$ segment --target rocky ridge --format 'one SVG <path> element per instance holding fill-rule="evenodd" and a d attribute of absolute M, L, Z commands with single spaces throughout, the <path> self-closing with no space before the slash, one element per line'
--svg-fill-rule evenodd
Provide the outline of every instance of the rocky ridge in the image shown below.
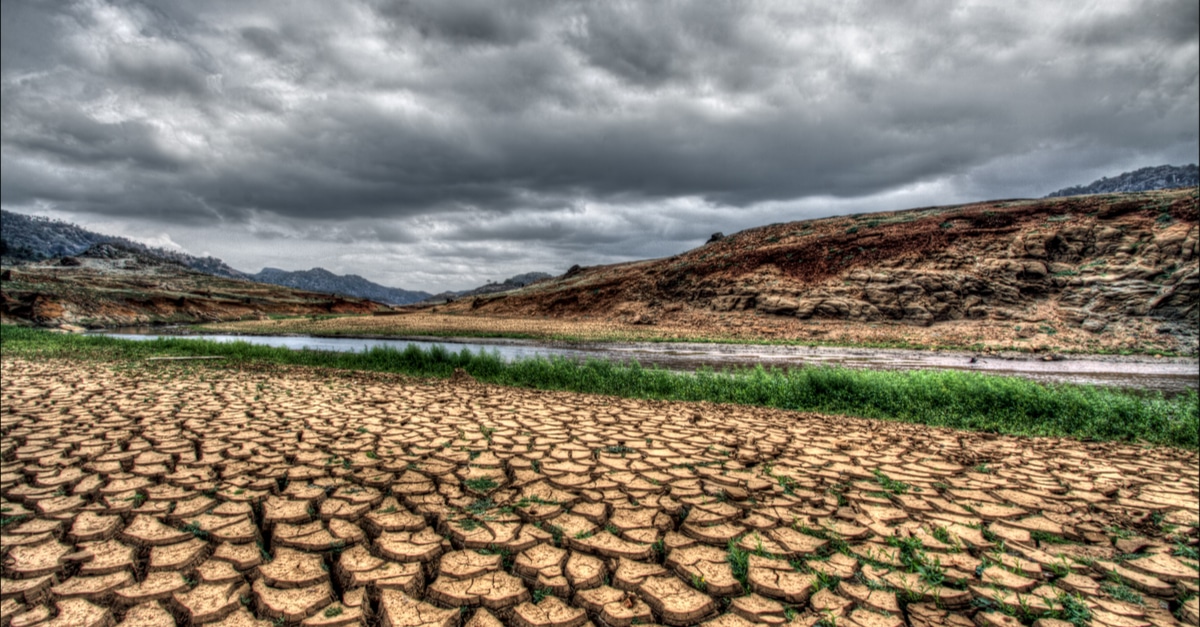
<path fill-rule="evenodd" d="M 7 323 L 59 326 L 105 327 L 171 323 L 193 323 L 265 318 L 274 315 L 324 315 L 338 313 L 370 313 L 382 307 L 375 302 L 216 276 L 197 271 L 110 243 L 101 243 L 80 255 L 4 268 L 0 276 L 0 319 Z"/>
<path fill-rule="evenodd" d="M 448 291 L 430 296 L 422 301 L 422 303 L 439 303 L 450 302 L 462 298 L 468 298 L 511 291 L 525 287 L 539 281 L 550 279 L 553 275 L 543 272 L 528 272 L 510 277 L 500 282 L 493 282 L 469 290 L 453 291 Z"/>
<path fill-rule="evenodd" d="M 464 299 L 443 308 L 458 313 L 602 319 L 647 324 L 687 324 L 710 328 L 772 327 L 775 337 L 804 338 L 806 326 L 823 322 L 886 325 L 914 332 L 944 324 L 967 330 L 985 327 L 1001 341 L 1011 343 L 1040 334 L 1111 338 L 1151 341 L 1184 353 L 1196 354 L 1200 293 L 1200 271 L 1198 267 L 1197 188 L 1178 190 L 1034 200 L 999 201 L 768 225 L 714 240 L 698 248 L 669 258 L 583 269 L 506 294 Z"/>

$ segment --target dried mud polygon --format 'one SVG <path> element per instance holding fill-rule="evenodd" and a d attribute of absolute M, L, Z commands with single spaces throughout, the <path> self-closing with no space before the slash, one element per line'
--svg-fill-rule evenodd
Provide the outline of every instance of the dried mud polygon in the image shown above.
<path fill-rule="evenodd" d="M 1071 609 L 1087 608 L 1093 625 L 1197 625 L 1198 464 L 1195 452 L 1107 443 L 1005 437 L 839 417 L 741 407 L 659 402 L 510 389 L 479 384 L 291 369 L 256 371 L 180 368 L 119 370 L 103 364 L 38 363 L 5 358 L 3 362 L 0 494 L 3 511 L 2 627 L 342 626 L 507 625 L 559 627 L 711 624 L 959 625 L 1056 624 Z"/>

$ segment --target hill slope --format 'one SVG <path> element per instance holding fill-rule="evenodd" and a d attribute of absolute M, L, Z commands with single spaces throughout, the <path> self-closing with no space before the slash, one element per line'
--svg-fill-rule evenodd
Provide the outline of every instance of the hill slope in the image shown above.
<path fill-rule="evenodd" d="M 1105 177 L 1085 186 L 1073 186 L 1056 191 L 1046 196 L 1048 198 L 1090 194 L 1133 192 L 1185 187 L 1192 187 L 1200 185 L 1200 168 L 1195 164 L 1181 166 L 1166 165 L 1142 168 L 1131 172 L 1126 172 L 1111 178 Z"/>
<path fill-rule="evenodd" d="M 551 317 L 620 323 L 682 325 L 710 335 L 788 339 L 821 338 L 860 342 L 873 339 L 959 345 L 1063 346 L 1079 350 L 1172 350 L 1196 353 L 1200 272 L 1197 266 L 1197 189 L 1180 190 L 1036 200 L 1000 201 L 776 224 L 744 231 L 669 258 L 582 269 L 505 294 L 462 299 L 438 310 L 477 315 Z"/>
<path fill-rule="evenodd" d="M 439 303 L 451 301 L 458 299 L 510 291 L 524 287 L 538 281 L 551 278 L 554 276 L 544 272 L 529 272 L 512 276 L 499 283 L 491 283 L 468 290 L 444 292 L 430 296 L 423 300 L 427 303 Z"/>
<path fill-rule="evenodd" d="M 374 283 L 358 275 L 337 275 L 322 268 L 315 268 L 305 271 L 288 271 L 267 267 L 260 272 L 247 277 L 255 281 L 310 291 L 328 293 L 366 299 L 393 305 L 402 305 L 414 303 L 430 297 L 429 293 L 421 291 L 412 291 L 388 287 Z"/>
<path fill-rule="evenodd" d="M 109 243 L 100 243 L 78 255 L 4 268 L 0 276 L 0 320 L 9 323 L 55 326 L 70 324 L 92 327 L 128 326 L 163 323 L 192 323 L 265 318 L 272 315 L 313 315 L 351 313 L 370 313 L 380 308 L 376 303 L 207 274 Z"/>
<path fill-rule="evenodd" d="M 336 275 L 321 268 L 295 272 L 266 267 L 257 274 L 244 273 L 230 267 L 221 260 L 213 257 L 200 257 L 149 246 L 121 237 L 100 234 L 63 221 L 0 210 L 2 233 L 0 240 L 0 253 L 8 260 L 16 262 L 36 261 L 81 255 L 96 245 L 109 244 L 146 258 L 180 265 L 199 272 L 227 278 L 244 279 L 303 290 L 369 300 L 394 305 L 410 304 L 429 297 L 430 293 L 386 287 L 369 281 L 359 275 Z"/>
<path fill-rule="evenodd" d="M 203 273 L 230 278 L 247 278 L 245 274 L 230 267 L 221 260 L 213 257 L 198 257 L 160 248 L 155 248 L 121 237 L 100 234 L 66 222 L 0 210 L 0 240 L 4 250 L 0 251 L 5 257 L 23 261 L 34 261 L 79 255 L 97 244 L 114 244 L 122 248 L 135 251 L 140 255 L 178 264 Z"/>

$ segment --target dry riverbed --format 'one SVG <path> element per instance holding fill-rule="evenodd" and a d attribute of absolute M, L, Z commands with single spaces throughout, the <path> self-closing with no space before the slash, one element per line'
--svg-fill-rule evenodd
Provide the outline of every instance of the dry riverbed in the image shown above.
<path fill-rule="evenodd" d="M 120 367 L 103 363 L 36 362 L 4 357 L 0 405 L 3 578 L 0 611 L 4 627 L 174 626 L 508 625 L 574 627 L 590 624 L 747 625 L 1006 625 L 1091 615 L 1091 625 L 1197 624 L 1199 465 L 1195 451 L 1052 439 L 1015 438 L 851 418 L 722 405 L 659 402 L 487 386 L 464 377 L 452 381 L 292 368 L 233 369 L 175 362 Z"/>

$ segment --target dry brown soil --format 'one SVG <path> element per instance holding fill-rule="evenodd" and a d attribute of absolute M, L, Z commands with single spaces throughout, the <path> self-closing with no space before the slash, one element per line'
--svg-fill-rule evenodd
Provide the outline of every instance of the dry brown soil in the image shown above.
<path fill-rule="evenodd" d="M 1197 562 L 1171 553 L 1197 544 L 1199 462 L 1194 452 L 1064 440 L 1002 437 L 901 424 L 744 407 L 643 401 L 485 386 L 463 375 L 450 381 L 300 369 L 232 369 L 154 364 L 131 367 L 3 359 L 0 399 L 3 517 L 0 611 L 4 627 L 69 627 L 219 625 L 223 627 L 489 625 L 576 627 L 591 624 L 744 625 L 748 624 L 927 625 L 1016 625 L 988 607 L 1021 608 L 1027 624 L 1061 609 L 1065 593 L 1090 607 L 1094 625 L 1174 625 L 1178 615 L 1196 625 Z M 940 567 L 945 579 L 934 586 L 911 569 L 912 557 Z M 744 583 L 731 565 L 730 542 L 749 553 Z"/>

